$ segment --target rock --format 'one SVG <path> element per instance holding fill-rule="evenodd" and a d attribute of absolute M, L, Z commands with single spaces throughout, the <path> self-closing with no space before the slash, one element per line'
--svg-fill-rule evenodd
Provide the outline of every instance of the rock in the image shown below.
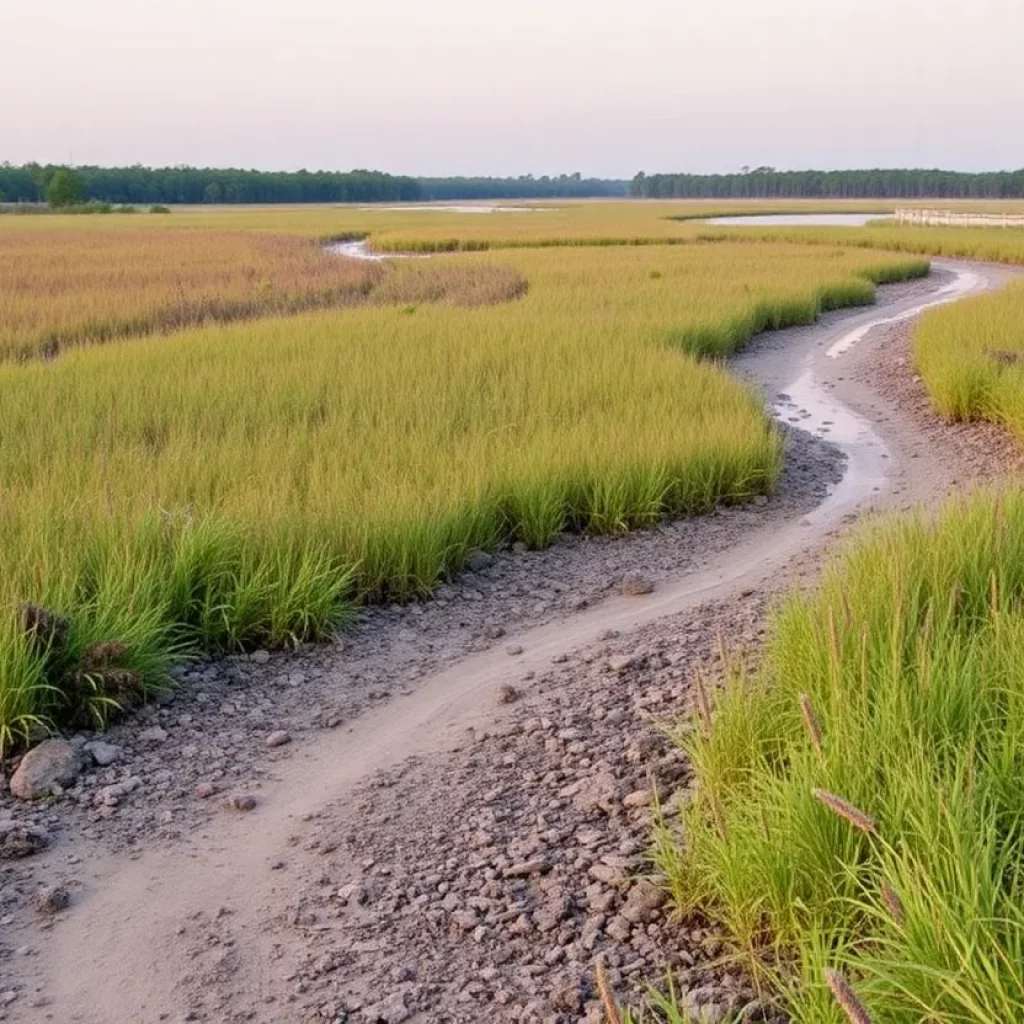
<path fill-rule="evenodd" d="M 617 673 L 623 673 L 634 665 L 635 661 L 634 657 L 626 655 L 614 655 L 609 658 L 607 663 L 610 670 Z"/>
<path fill-rule="evenodd" d="M 74 782 L 81 770 L 81 761 L 77 752 L 67 741 L 60 739 L 48 739 L 26 753 L 10 781 L 10 791 L 14 797 L 24 800 L 32 800 L 49 795 L 58 787 L 62 788 Z"/>
<path fill-rule="evenodd" d="M 121 748 L 104 741 L 92 741 L 85 744 L 83 750 L 91 757 L 95 764 L 101 767 L 107 767 L 117 762 L 122 756 Z"/>
<path fill-rule="evenodd" d="M 562 979 L 560 983 L 556 984 L 552 992 L 552 1002 L 557 1010 L 576 1016 L 580 1013 L 588 993 L 579 980 L 569 981 Z"/>
<path fill-rule="evenodd" d="M 622 595 L 629 596 L 641 596 L 649 594 L 653 592 L 655 588 L 654 583 L 648 578 L 636 573 L 629 573 L 624 576 L 621 587 Z"/>
<path fill-rule="evenodd" d="M 203 781 L 196 784 L 194 791 L 195 796 L 200 799 L 208 799 L 217 793 L 217 788 L 215 784 L 207 781 Z"/>
<path fill-rule="evenodd" d="M 621 915 L 616 915 L 608 924 L 605 929 L 608 935 L 614 939 L 621 942 L 625 942 L 630 938 L 632 927 L 629 921 Z"/>
<path fill-rule="evenodd" d="M 108 806 L 117 806 L 121 798 L 128 795 L 141 787 L 142 783 L 140 778 L 133 776 L 124 781 L 104 787 L 100 790 L 98 795 L 102 803 Z"/>
<path fill-rule="evenodd" d="M 628 921 L 635 924 L 647 923 L 656 919 L 659 915 L 659 911 L 666 899 L 666 893 L 648 880 L 641 880 L 630 889 L 620 913 Z"/>
<path fill-rule="evenodd" d="M 518 644 L 511 644 L 506 647 L 506 651 L 509 656 L 518 656 L 523 654 L 523 647 Z"/>
<path fill-rule="evenodd" d="M 291 742 L 291 736 L 286 730 L 275 730 L 268 735 L 265 740 L 265 745 L 269 748 L 276 748 L 287 744 Z"/>
<path fill-rule="evenodd" d="M 571 795 L 574 803 L 580 810 L 587 812 L 598 810 L 608 814 L 613 814 L 618 800 L 618 785 L 614 776 L 609 771 L 599 771 L 593 775 L 586 777 L 575 787 L 575 791 Z"/>
<path fill-rule="evenodd" d="M 234 794 L 225 801 L 225 808 L 231 810 L 242 812 L 250 812 L 256 808 L 258 801 L 252 794 Z"/>
<path fill-rule="evenodd" d="M 520 696 L 519 690 L 515 687 L 509 684 L 504 684 L 499 689 L 497 701 L 500 704 L 511 704 L 518 700 Z"/>
<path fill-rule="evenodd" d="M 49 842 L 49 835 L 42 829 L 7 820 L 0 822 L 0 860 L 17 859 L 30 856 L 46 848 Z"/>
<path fill-rule="evenodd" d="M 270 655 L 268 651 L 261 649 L 252 652 L 249 660 L 258 665 L 266 665 L 270 660 Z"/>
<path fill-rule="evenodd" d="M 450 916 L 453 923 L 460 931 L 469 932 L 474 930 L 478 924 L 478 918 L 476 912 L 471 910 L 460 910 L 455 912 Z"/>
<path fill-rule="evenodd" d="M 470 553 L 467 559 L 466 565 L 471 571 L 478 572 L 491 566 L 494 562 L 493 556 L 486 552 L 477 550 Z"/>
<path fill-rule="evenodd" d="M 623 801 L 623 805 L 628 808 L 636 808 L 648 806 L 651 801 L 651 793 L 646 790 L 637 790 L 624 797 Z"/>
<path fill-rule="evenodd" d="M 139 733 L 137 738 L 140 743 L 151 745 L 161 744 L 167 740 L 168 734 L 161 726 L 154 726 L 143 730 Z"/>
<path fill-rule="evenodd" d="M 402 1024 L 411 1018 L 411 1012 L 406 1005 L 406 997 L 404 992 L 395 992 L 382 1001 L 364 1011 L 368 1020 L 374 1024 Z"/>
<path fill-rule="evenodd" d="M 550 866 L 548 862 L 545 858 L 537 858 L 513 864 L 505 870 L 505 877 L 512 878 L 526 877 L 545 872 Z"/>
<path fill-rule="evenodd" d="M 55 914 L 67 908 L 71 901 L 70 894 L 66 887 L 58 885 L 40 887 L 36 892 L 35 899 L 36 907 L 42 912 L 48 914 Z"/>

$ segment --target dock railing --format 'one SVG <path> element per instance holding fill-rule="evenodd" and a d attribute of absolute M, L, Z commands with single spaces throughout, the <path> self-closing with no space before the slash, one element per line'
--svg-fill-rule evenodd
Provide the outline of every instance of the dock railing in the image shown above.
<path fill-rule="evenodd" d="M 895 216 L 901 225 L 1013 227 L 1024 227 L 1024 214 L 992 213 L 960 212 L 951 210 L 900 208 L 895 211 Z"/>

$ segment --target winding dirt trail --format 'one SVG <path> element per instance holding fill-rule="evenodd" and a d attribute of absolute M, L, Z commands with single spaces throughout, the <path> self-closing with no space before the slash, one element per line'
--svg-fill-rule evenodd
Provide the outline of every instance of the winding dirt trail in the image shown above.
<path fill-rule="evenodd" d="M 965 467 L 948 459 L 906 409 L 894 408 L 879 388 L 877 368 L 897 358 L 890 340 L 925 308 L 1003 284 L 1011 270 L 937 260 L 931 281 L 881 291 L 878 306 L 829 315 L 819 325 L 763 336 L 735 361 L 735 370 L 760 384 L 780 421 L 838 447 L 846 461 L 842 479 L 816 508 L 783 520 L 752 515 L 725 549 L 697 555 L 686 571 L 642 597 L 614 596 L 551 622 L 509 633 L 487 649 L 460 658 L 419 680 L 409 691 L 358 716 L 346 731 L 328 731 L 292 744 L 287 757 L 277 760 L 254 813 L 209 816 L 177 842 L 109 849 L 101 834 L 73 830 L 36 862 L 34 881 L 75 873 L 74 904 L 49 928 L 18 932 L 22 955 L 0 959 L 0 986 L 18 994 L 0 1020 L 79 1022 L 86 1024 L 188 1020 L 235 1021 L 573 1020 L 583 1019 L 583 1010 L 539 1009 L 540 1003 L 491 1004 L 480 1009 L 416 1010 L 448 992 L 440 982 L 428 994 L 406 995 L 389 1007 L 387 990 L 311 1009 L 283 937 L 286 917 L 293 926 L 317 869 L 285 870 L 315 828 L 317 853 L 336 851 L 324 838 L 374 832 L 375 802 L 365 799 L 369 780 L 412 764 L 428 764 L 434 783 L 406 797 L 423 802 L 417 821 L 448 818 L 456 830 L 460 803 L 450 759 L 468 737 L 498 737 L 511 711 L 494 694 L 527 690 L 525 701 L 556 700 L 561 679 L 551 665 L 605 664 L 610 638 L 639 638 L 657 652 L 660 623 L 676 623 L 665 637 L 678 637 L 681 623 L 713 621 L 704 610 L 745 601 L 759 618 L 764 598 L 795 563 L 817 564 L 821 549 L 841 526 L 868 509 L 889 508 L 947 493 Z M 311 948 L 322 949 L 321 931 L 344 937 L 347 923 L 303 924 Z M 388 930 L 380 929 L 378 946 L 353 952 L 390 963 Z M 315 977 L 369 971 L 344 958 Z M 628 650 L 612 667 L 610 679 L 621 679 L 630 661 Z M 583 771 L 600 762 L 594 752 L 580 749 Z M 352 868 L 343 862 L 330 878 L 333 887 Z M 392 822 L 406 821 L 408 806 L 391 809 Z M 522 761 L 501 781 L 515 783 Z"/>

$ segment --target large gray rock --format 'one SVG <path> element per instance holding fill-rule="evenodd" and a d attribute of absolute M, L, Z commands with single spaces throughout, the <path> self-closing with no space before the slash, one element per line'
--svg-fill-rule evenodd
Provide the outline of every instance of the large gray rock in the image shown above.
<path fill-rule="evenodd" d="M 64 739 L 48 739 L 25 754 L 18 768 L 10 780 L 10 791 L 15 798 L 26 800 L 34 800 L 51 794 L 59 787 L 65 787 L 74 782 L 81 770 L 81 762 L 78 752 Z"/>

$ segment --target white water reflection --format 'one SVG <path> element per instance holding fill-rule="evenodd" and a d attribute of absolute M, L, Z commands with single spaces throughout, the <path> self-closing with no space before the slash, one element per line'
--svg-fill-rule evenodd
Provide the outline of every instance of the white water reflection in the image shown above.
<path fill-rule="evenodd" d="M 766 214 L 729 216 L 710 218 L 705 223 L 721 226 L 831 226 L 862 227 L 874 219 L 892 217 L 893 210 L 868 213 L 842 213 Z"/>
<path fill-rule="evenodd" d="M 804 518 L 805 525 L 819 525 L 855 508 L 868 497 L 885 489 L 888 481 L 889 453 L 886 445 L 867 420 L 839 401 L 815 375 L 812 367 L 813 353 L 809 353 L 799 376 L 778 395 L 772 411 L 778 420 L 836 445 L 847 457 L 841 480 L 831 488 L 825 500 Z"/>
<path fill-rule="evenodd" d="M 829 347 L 826 354 L 831 358 L 837 358 L 850 349 L 871 330 L 878 326 L 897 323 L 914 318 L 926 309 L 953 302 L 969 294 L 987 289 L 987 282 L 979 275 L 973 271 L 956 268 L 948 268 L 954 270 L 955 279 L 935 292 L 929 299 L 911 308 L 893 316 L 874 320 L 850 331 Z"/>
<path fill-rule="evenodd" d="M 352 259 L 376 262 L 394 259 L 430 259 L 430 254 L 393 253 L 389 252 L 382 253 L 372 250 L 366 240 L 336 243 L 326 246 L 327 251 L 339 256 Z"/>

